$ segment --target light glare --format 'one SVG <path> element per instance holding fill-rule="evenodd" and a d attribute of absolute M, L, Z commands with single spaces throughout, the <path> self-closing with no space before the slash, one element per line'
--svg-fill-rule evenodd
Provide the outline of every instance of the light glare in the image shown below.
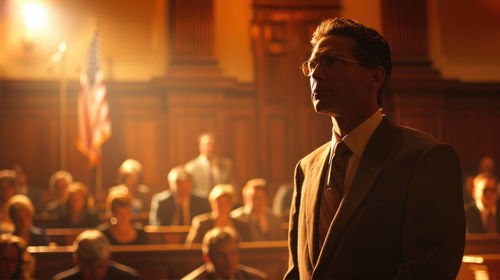
<path fill-rule="evenodd" d="M 41 4 L 35 3 L 27 3 L 24 7 L 24 15 L 25 23 L 28 29 L 30 30 L 34 30 L 38 28 L 42 25 L 44 18 L 44 10 Z"/>

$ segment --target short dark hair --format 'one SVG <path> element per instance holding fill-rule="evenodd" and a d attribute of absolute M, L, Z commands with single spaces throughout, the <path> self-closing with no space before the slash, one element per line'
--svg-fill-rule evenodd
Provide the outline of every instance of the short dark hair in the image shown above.
<path fill-rule="evenodd" d="M 392 72 L 391 51 L 388 43 L 376 30 L 366 26 L 354 20 L 345 18 L 338 17 L 331 19 L 327 19 L 321 22 L 314 32 L 311 43 L 314 47 L 320 39 L 324 37 L 335 35 L 347 36 L 353 39 L 356 43 L 353 53 L 356 59 L 363 62 L 361 65 L 367 67 L 382 66 L 385 71 L 385 78 L 383 83 L 378 92 L 377 100 L 380 107 L 382 106 L 382 97 L 384 92 L 388 90 L 388 85 Z"/>

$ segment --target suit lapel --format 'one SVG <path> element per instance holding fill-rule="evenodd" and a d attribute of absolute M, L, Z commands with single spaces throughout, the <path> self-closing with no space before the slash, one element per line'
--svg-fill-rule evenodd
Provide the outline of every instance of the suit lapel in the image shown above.
<path fill-rule="evenodd" d="M 331 141 L 323 146 L 323 150 L 319 154 L 309 166 L 310 168 L 306 174 L 311 174 L 307 179 L 308 181 L 303 184 L 308 187 L 306 190 L 306 198 L 304 208 L 308 212 L 306 215 L 306 220 L 308 232 L 308 245 L 310 260 L 313 267 L 319 254 L 318 237 L 319 208 L 320 204 L 319 197 L 319 192 L 322 191 L 325 183 L 325 169 L 328 165 L 328 159 L 330 152 Z"/>
<path fill-rule="evenodd" d="M 325 255 L 334 251 L 338 244 L 342 233 L 356 211 L 360 206 L 366 196 L 371 189 L 375 180 L 380 172 L 383 168 L 387 153 L 398 144 L 394 142 L 397 139 L 393 125 L 388 120 L 384 118 L 373 134 L 368 142 L 362 157 L 360 161 L 354 178 L 352 184 L 342 200 L 337 213 L 333 219 L 331 224 L 325 241 L 322 247 L 314 271 L 325 260 Z"/>

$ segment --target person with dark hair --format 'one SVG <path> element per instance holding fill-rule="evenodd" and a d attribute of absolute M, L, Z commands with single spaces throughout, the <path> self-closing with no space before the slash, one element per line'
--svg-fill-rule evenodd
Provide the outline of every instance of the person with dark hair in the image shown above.
<path fill-rule="evenodd" d="M 472 192 L 471 192 L 473 200 L 465 206 L 467 233 L 500 233 L 500 215 L 498 215 L 498 199 L 497 180 L 496 176 L 490 173 L 481 173 L 474 177 Z"/>
<path fill-rule="evenodd" d="M 236 178 L 232 160 L 217 154 L 217 143 L 215 134 L 210 132 L 205 132 L 198 137 L 199 156 L 186 163 L 185 166 L 186 170 L 191 174 L 193 181 L 192 193 L 207 198 L 213 187 L 218 184 L 231 184 L 236 187 Z"/>
<path fill-rule="evenodd" d="M 132 198 L 127 189 L 116 189 L 109 193 L 107 199 L 107 210 L 111 215 L 110 221 L 99 226 L 98 229 L 106 235 L 111 245 L 127 245 L 148 244 L 149 240 L 141 224 L 132 222 Z"/>
<path fill-rule="evenodd" d="M 390 46 L 377 31 L 351 19 L 335 18 L 325 20 L 316 28 L 311 41 L 313 47 L 311 57 L 302 64 L 302 72 L 310 81 L 312 103 L 316 112 L 331 118 L 333 126 L 331 140 L 300 160 L 295 169 L 295 183 L 289 223 L 289 267 L 284 279 L 455 279 L 461 264 L 465 242 L 465 220 L 459 160 L 453 148 L 441 140 L 420 131 L 395 125 L 382 112 L 382 94 L 387 90 L 392 70 Z"/>
<path fill-rule="evenodd" d="M 58 219 L 58 227 L 65 228 L 87 228 L 96 227 L 100 222 L 98 215 L 93 209 L 93 199 L 90 195 L 87 186 L 80 182 L 73 182 L 68 186 L 63 195 L 61 202 L 61 213 Z"/>
<path fill-rule="evenodd" d="M 119 263 L 111 261 L 111 257 L 109 243 L 106 237 L 100 231 L 93 229 L 88 229 L 78 235 L 73 244 L 73 259 L 76 266 L 68 270 L 56 274 L 52 279 L 55 280 L 113 280 L 117 279 L 124 280 L 138 280 L 138 275 L 137 271 L 129 267 Z"/>
<path fill-rule="evenodd" d="M 193 217 L 210 211 L 210 206 L 207 198 L 202 197 L 192 194 L 192 179 L 190 174 L 185 170 L 184 166 L 175 166 L 168 174 L 168 179 L 169 189 L 156 194 L 152 198 L 149 220 L 149 224 L 156 226 L 179 225 L 190 225 Z"/>
<path fill-rule="evenodd" d="M 238 235 L 232 228 L 226 227 L 221 228 L 215 228 L 207 232 L 203 238 L 202 251 L 205 264 L 183 277 L 182 280 L 232 279 L 244 280 L 255 279 L 253 280 L 266 279 L 265 273 L 253 268 L 239 264 Z"/>
<path fill-rule="evenodd" d="M 139 161 L 129 158 L 124 161 L 120 166 L 118 171 L 117 182 L 119 184 L 114 186 L 109 189 L 109 193 L 110 193 L 118 189 L 126 189 L 132 196 L 132 209 L 133 213 L 149 211 L 149 206 L 150 187 L 142 183 L 143 171 L 142 165 Z"/>
<path fill-rule="evenodd" d="M 0 279 L 26 280 L 35 279 L 32 277 L 34 270 L 34 259 L 26 249 L 27 245 L 24 239 L 18 236 L 8 233 L 0 235 L 0 258 L 1 262 L 0 267 Z"/>
<path fill-rule="evenodd" d="M 40 228 L 36 227 L 32 225 L 32 218 L 34 214 L 34 208 L 30 200 L 26 195 L 18 194 L 11 197 L 8 201 L 6 207 L 8 215 L 10 220 L 14 226 L 14 234 L 23 238 L 27 242 L 28 246 L 49 246 L 49 241 L 44 231 Z"/>

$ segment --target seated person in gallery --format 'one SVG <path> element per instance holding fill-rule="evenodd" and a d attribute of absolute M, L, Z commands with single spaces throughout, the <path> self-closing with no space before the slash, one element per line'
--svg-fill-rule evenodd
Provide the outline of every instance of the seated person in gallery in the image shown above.
<path fill-rule="evenodd" d="M 204 236 L 202 246 L 202 251 L 205 264 L 204 264 L 181 279 L 183 280 L 222 279 L 237 279 L 241 280 L 250 279 L 266 279 L 265 273 L 253 268 L 239 264 L 238 235 L 232 228 L 225 227 L 223 228 L 215 228 L 211 230 Z"/>
<path fill-rule="evenodd" d="M 267 192 L 267 181 L 262 178 L 255 178 L 250 180 L 249 180 L 243 189 L 243 196 L 244 206 L 234 210 L 230 214 L 231 217 L 247 222 L 249 224 L 251 241 L 260 241 L 283 240 L 285 239 L 285 234 L 281 227 L 281 219 L 277 216 L 274 215 L 268 207 Z"/>
<path fill-rule="evenodd" d="M 492 173 L 481 173 L 474 178 L 472 196 L 474 200 L 465 206 L 466 224 L 467 233 L 500 233 L 500 221 L 498 213 L 498 200 L 497 179 Z"/>
<path fill-rule="evenodd" d="M 26 242 L 28 246 L 49 246 L 49 241 L 43 230 L 32 225 L 32 219 L 34 212 L 34 208 L 31 201 L 27 196 L 20 194 L 12 196 L 7 203 L 6 208 L 10 222 L 14 225 L 14 230 L 13 234 L 17 236 L 22 237 Z"/>
<path fill-rule="evenodd" d="M 191 193 L 192 185 L 192 179 L 190 174 L 186 172 L 184 166 L 176 166 L 168 174 L 169 189 L 154 195 L 152 200 L 149 218 L 149 224 L 156 226 L 183 225 L 190 225 L 192 217 L 205 213 L 210 212 L 210 206 L 207 198 L 198 196 Z"/>
<path fill-rule="evenodd" d="M 68 185 L 73 182 L 73 176 L 69 172 L 64 170 L 61 170 L 56 172 L 50 177 L 49 182 L 49 188 L 50 192 L 54 199 L 47 204 L 45 209 L 45 213 L 58 215 L 61 213 L 61 203 L 62 197 Z"/>
<path fill-rule="evenodd" d="M 143 170 L 142 164 L 136 160 L 132 159 L 126 159 L 120 166 L 118 172 L 117 181 L 118 185 L 113 186 L 108 190 L 111 192 L 119 188 L 126 188 L 132 196 L 132 209 L 133 213 L 136 213 L 145 211 L 149 211 L 149 196 L 150 190 L 149 186 L 142 184 Z"/>
<path fill-rule="evenodd" d="M 111 214 L 110 221 L 97 227 L 108 239 L 111 245 L 127 245 L 148 244 L 149 240 L 141 225 L 132 222 L 132 198 L 126 189 L 117 189 L 114 191 L 109 193 L 106 201 L 107 209 Z"/>
<path fill-rule="evenodd" d="M 7 222 L 8 218 L 8 214 L 6 212 L 6 205 L 8 200 L 15 194 L 16 190 L 15 188 L 16 184 L 16 174 L 14 170 L 3 169 L 5 170 L 0 170 L 0 233 L 4 233 L 13 231 L 13 227 L 11 223 Z"/>
<path fill-rule="evenodd" d="M 56 275 L 51 279 L 56 280 L 111 280 L 120 279 L 127 280 L 138 279 L 138 275 L 137 271 L 127 266 L 111 261 L 109 247 L 109 243 L 105 236 L 99 231 L 94 229 L 90 229 L 83 232 L 77 236 L 73 244 L 74 253 L 73 255 L 73 259 L 76 266 L 68 270 L 62 272 Z"/>
<path fill-rule="evenodd" d="M 87 186 L 80 182 L 73 182 L 68 186 L 63 195 L 61 202 L 61 213 L 58 219 L 58 227 L 63 228 L 95 228 L 100 222 L 98 215 L 93 209 L 93 199 L 90 195 Z"/>
<path fill-rule="evenodd" d="M 224 184 L 219 184 L 213 188 L 209 195 L 209 201 L 211 208 L 211 212 L 199 215 L 193 218 L 192 225 L 186 238 L 186 244 L 197 243 L 201 243 L 204 235 L 211 229 L 217 227 L 230 227 L 234 228 L 241 238 L 242 241 L 250 241 L 249 227 L 248 223 L 231 217 L 229 215 L 235 200 L 234 189 L 232 185 Z"/>
<path fill-rule="evenodd" d="M 0 258 L 1 262 L 0 267 L 0 279 L 33 279 L 32 275 L 34 271 L 34 259 L 26 249 L 27 245 L 24 239 L 18 236 L 8 233 L 0 235 Z"/>

